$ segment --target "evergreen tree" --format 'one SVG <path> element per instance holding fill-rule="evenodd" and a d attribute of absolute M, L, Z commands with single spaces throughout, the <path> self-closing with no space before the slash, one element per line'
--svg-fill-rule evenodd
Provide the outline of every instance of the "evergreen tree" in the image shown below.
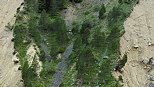
<path fill-rule="evenodd" d="M 66 27 L 65 22 L 62 18 L 56 17 L 58 18 L 55 18 L 53 23 L 52 26 L 54 27 L 53 30 L 56 35 L 57 39 L 58 42 L 62 45 L 66 44 L 66 42 L 68 42 L 67 30 Z"/>
<path fill-rule="evenodd" d="M 84 44 L 88 44 L 88 39 L 90 35 L 90 30 L 92 27 L 90 22 L 88 21 L 84 21 L 83 25 L 82 23 L 82 29 L 81 27 L 80 33 L 82 40 L 83 45 Z"/>
<path fill-rule="evenodd" d="M 45 0 L 38 0 L 38 11 L 39 13 L 43 11 L 43 9 L 44 11 L 46 7 L 45 2 L 46 4 Z"/>
<path fill-rule="evenodd" d="M 84 0 L 69 0 L 72 2 L 79 3 L 83 1 Z"/>
<path fill-rule="evenodd" d="M 117 1 L 121 4 L 123 3 L 123 0 L 121 0 Z"/>
<path fill-rule="evenodd" d="M 83 85 L 88 85 L 92 87 L 94 87 L 97 82 L 95 82 L 97 81 L 93 79 L 96 79 L 96 75 L 98 67 L 97 66 L 97 60 L 95 59 L 93 54 L 91 48 L 90 48 L 86 46 L 83 46 L 79 49 L 81 49 L 79 55 L 78 53 L 79 57 L 78 55 L 77 67 L 78 73 L 77 78 L 81 80 L 82 80 Z"/>
<path fill-rule="evenodd" d="M 39 29 L 44 30 L 51 30 L 51 26 L 52 27 L 50 18 L 46 12 L 44 11 L 46 10 L 42 11 L 41 16 L 39 22 Z"/>
<path fill-rule="evenodd" d="M 58 9 L 62 9 L 66 8 L 67 0 L 57 0 L 58 8 Z"/>
<path fill-rule="evenodd" d="M 93 47 L 102 48 L 105 43 L 105 34 L 100 31 L 101 30 L 96 30 L 93 36 L 92 45 Z"/>
<path fill-rule="evenodd" d="M 55 0 L 51 0 L 50 3 L 50 7 L 49 7 L 51 15 L 54 16 L 56 16 L 59 10 L 58 7 L 57 1 Z M 47 8 L 48 8 L 48 7 L 47 6 Z"/>
<path fill-rule="evenodd" d="M 106 10 L 105 6 L 104 5 L 103 3 L 99 12 L 99 17 L 100 19 L 104 18 Z"/>
<path fill-rule="evenodd" d="M 26 6 L 28 11 L 36 11 L 37 13 L 38 9 L 38 4 L 37 0 L 24 0 L 27 6 Z"/>

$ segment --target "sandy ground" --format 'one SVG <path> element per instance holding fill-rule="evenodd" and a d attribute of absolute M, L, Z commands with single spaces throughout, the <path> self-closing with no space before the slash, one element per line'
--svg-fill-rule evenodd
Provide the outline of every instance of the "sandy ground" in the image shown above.
<path fill-rule="evenodd" d="M 65 21 L 67 26 L 73 25 L 72 24 L 75 19 L 77 19 L 77 8 L 81 7 L 80 6 L 80 4 L 76 5 L 71 4 L 67 7 L 68 8 L 62 11 L 62 15 Z"/>
<path fill-rule="evenodd" d="M 19 65 L 18 64 L 14 64 L 13 59 L 13 58 L 17 58 L 12 54 L 14 50 L 13 47 L 14 47 L 12 42 L 11 41 L 11 40 L 13 36 L 13 32 L 11 31 L 6 31 L 6 30 L 5 26 L 9 23 L 13 24 L 15 21 L 14 14 L 15 16 L 16 10 L 20 5 L 23 1 L 24 0 L 0 0 L 0 87 L 23 87 L 23 84 L 20 82 L 21 78 L 21 71 L 18 70 Z"/>
<path fill-rule="evenodd" d="M 149 86 L 149 82 L 153 82 L 148 79 L 149 77 L 153 78 L 154 74 L 154 72 L 151 65 L 147 64 L 147 60 L 148 62 L 151 57 L 154 57 L 154 14 L 154 0 L 140 0 L 140 3 L 134 7 L 134 9 L 129 18 L 125 21 L 124 25 L 126 33 L 121 37 L 120 44 L 121 55 L 123 56 L 127 52 L 128 60 L 126 64 L 123 69 L 124 72 L 121 74 L 123 77 L 124 87 L 154 87 L 154 86 Z M 117 73 L 116 73 L 117 75 L 119 74 Z"/>
<path fill-rule="evenodd" d="M 40 74 L 40 73 L 42 69 L 42 63 L 43 62 L 39 61 L 39 57 L 38 54 L 40 54 L 40 51 L 37 45 L 33 43 L 31 43 L 27 51 L 27 55 L 26 53 L 27 57 L 27 58 L 29 66 L 31 66 L 33 62 L 34 61 L 37 65 L 36 70 L 36 72 L 39 78 Z"/>

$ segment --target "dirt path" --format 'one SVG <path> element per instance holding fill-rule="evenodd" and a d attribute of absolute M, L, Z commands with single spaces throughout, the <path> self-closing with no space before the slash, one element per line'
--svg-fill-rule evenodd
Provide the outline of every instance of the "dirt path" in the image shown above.
<path fill-rule="evenodd" d="M 59 87 L 62 81 L 64 75 L 67 69 L 67 65 L 66 60 L 71 54 L 73 48 L 73 44 L 70 44 L 66 49 L 62 58 L 62 60 L 58 65 L 58 69 L 60 70 L 56 72 L 53 77 L 54 79 L 53 80 L 55 81 L 53 82 L 51 87 Z"/>
<path fill-rule="evenodd" d="M 134 10 L 131 14 L 130 16 L 124 24 L 125 30 L 126 31 L 124 35 L 121 38 L 120 43 L 121 47 L 120 48 L 122 56 L 127 52 L 128 60 L 126 64 L 123 69 L 124 72 L 122 73 L 124 85 L 124 87 L 154 87 L 154 82 L 153 84 L 152 78 L 154 81 L 154 72 L 153 68 L 154 64 L 153 65 L 151 65 L 150 60 L 150 58 L 154 57 L 154 14 L 154 0 L 140 0 L 140 2 L 139 4 L 135 6 Z M 154 61 L 152 62 L 154 63 Z"/>
<path fill-rule="evenodd" d="M 43 42 L 43 40 L 47 39 L 46 38 L 42 36 L 41 35 L 40 44 L 40 45 L 45 54 L 45 59 L 46 61 L 50 61 L 52 57 L 51 56 L 48 50 L 47 51 L 47 47 Z"/>
<path fill-rule="evenodd" d="M 16 66 L 12 60 L 14 60 L 12 59 L 17 57 L 13 56 L 14 46 L 12 42 L 11 41 L 11 40 L 13 36 L 13 32 L 11 31 L 6 31 L 6 30 L 5 26 L 9 23 L 13 24 L 15 21 L 14 15 L 16 12 L 16 10 L 20 5 L 23 1 L 24 0 L 0 0 L 0 87 L 24 87 L 21 85 L 24 85 L 20 82 L 21 78 L 21 73 L 18 69 L 19 65 L 17 63 Z"/>

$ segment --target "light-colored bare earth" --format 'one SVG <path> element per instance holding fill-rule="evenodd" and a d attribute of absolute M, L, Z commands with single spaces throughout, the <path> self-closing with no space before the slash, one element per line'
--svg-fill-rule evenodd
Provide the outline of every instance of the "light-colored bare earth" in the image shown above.
<path fill-rule="evenodd" d="M 118 73 L 115 74 L 118 75 L 122 75 L 124 84 L 124 87 L 154 87 L 154 82 L 153 84 L 152 78 L 154 81 L 154 69 L 153 71 L 154 63 L 152 57 L 154 57 L 154 0 L 140 0 L 140 3 L 134 7 L 134 9 L 129 18 L 125 21 L 124 25 L 126 33 L 121 37 L 120 43 L 120 47 L 121 55 L 122 56 L 126 53 L 128 57 L 128 60 L 126 64 L 122 70 L 123 70 L 123 72 L 122 74 Z"/>
<path fill-rule="evenodd" d="M 39 57 L 40 51 L 37 45 L 33 43 L 32 42 L 29 46 L 28 51 L 27 49 L 27 54 L 26 54 L 28 62 L 28 65 L 31 66 L 33 62 L 34 63 L 37 64 L 36 68 L 36 72 L 39 78 L 40 74 L 40 73 L 42 69 L 42 63 L 43 62 L 39 61 Z"/>
<path fill-rule="evenodd" d="M 13 32 L 8 30 L 5 26 L 9 23 L 12 24 L 15 22 L 15 18 L 14 16 L 16 13 L 17 8 L 20 7 L 20 6 L 23 1 L 24 0 L 0 0 L 0 87 L 23 87 L 23 85 L 21 81 L 20 82 L 21 78 L 21 71 L 18 70 L 19 64 L 14 64 L 13 60 L 16 59 L 16 56 L 13 56 L 14 46 L 13 42 L 11 42 L 11 40 L 13 37 Z"/>
<path fill-rule="evenodd" d="M 76 12 L 77 7 L 72 5 L 73 4 L 70 4 L 67 9 L 66 9 L 62 11 L 62 15 L 65 21 L 67 26 L 70 26 L 72 24 L 73 20 L 75 20 L 77 17 L 77 10 Z"/>

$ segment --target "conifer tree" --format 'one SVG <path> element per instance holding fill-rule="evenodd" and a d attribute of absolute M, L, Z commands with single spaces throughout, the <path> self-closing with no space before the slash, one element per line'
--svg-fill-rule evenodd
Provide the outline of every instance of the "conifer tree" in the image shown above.
<path fill-rule="evenodd" d="M 101 9 L 99 12 L 99 17 L 100 19 L 104 18 L 105 15 L 104 15 L 106 11 L 106 9 L 104 5 L 105 4 L 102 4 Z"/>
<path fill-rule="evenodd" d="M 45 6 L 46 8 L 45 4 L 45 0 L 38 0 L 38 12 L 43 12 L 41 11 L 45 10 Z"/>

